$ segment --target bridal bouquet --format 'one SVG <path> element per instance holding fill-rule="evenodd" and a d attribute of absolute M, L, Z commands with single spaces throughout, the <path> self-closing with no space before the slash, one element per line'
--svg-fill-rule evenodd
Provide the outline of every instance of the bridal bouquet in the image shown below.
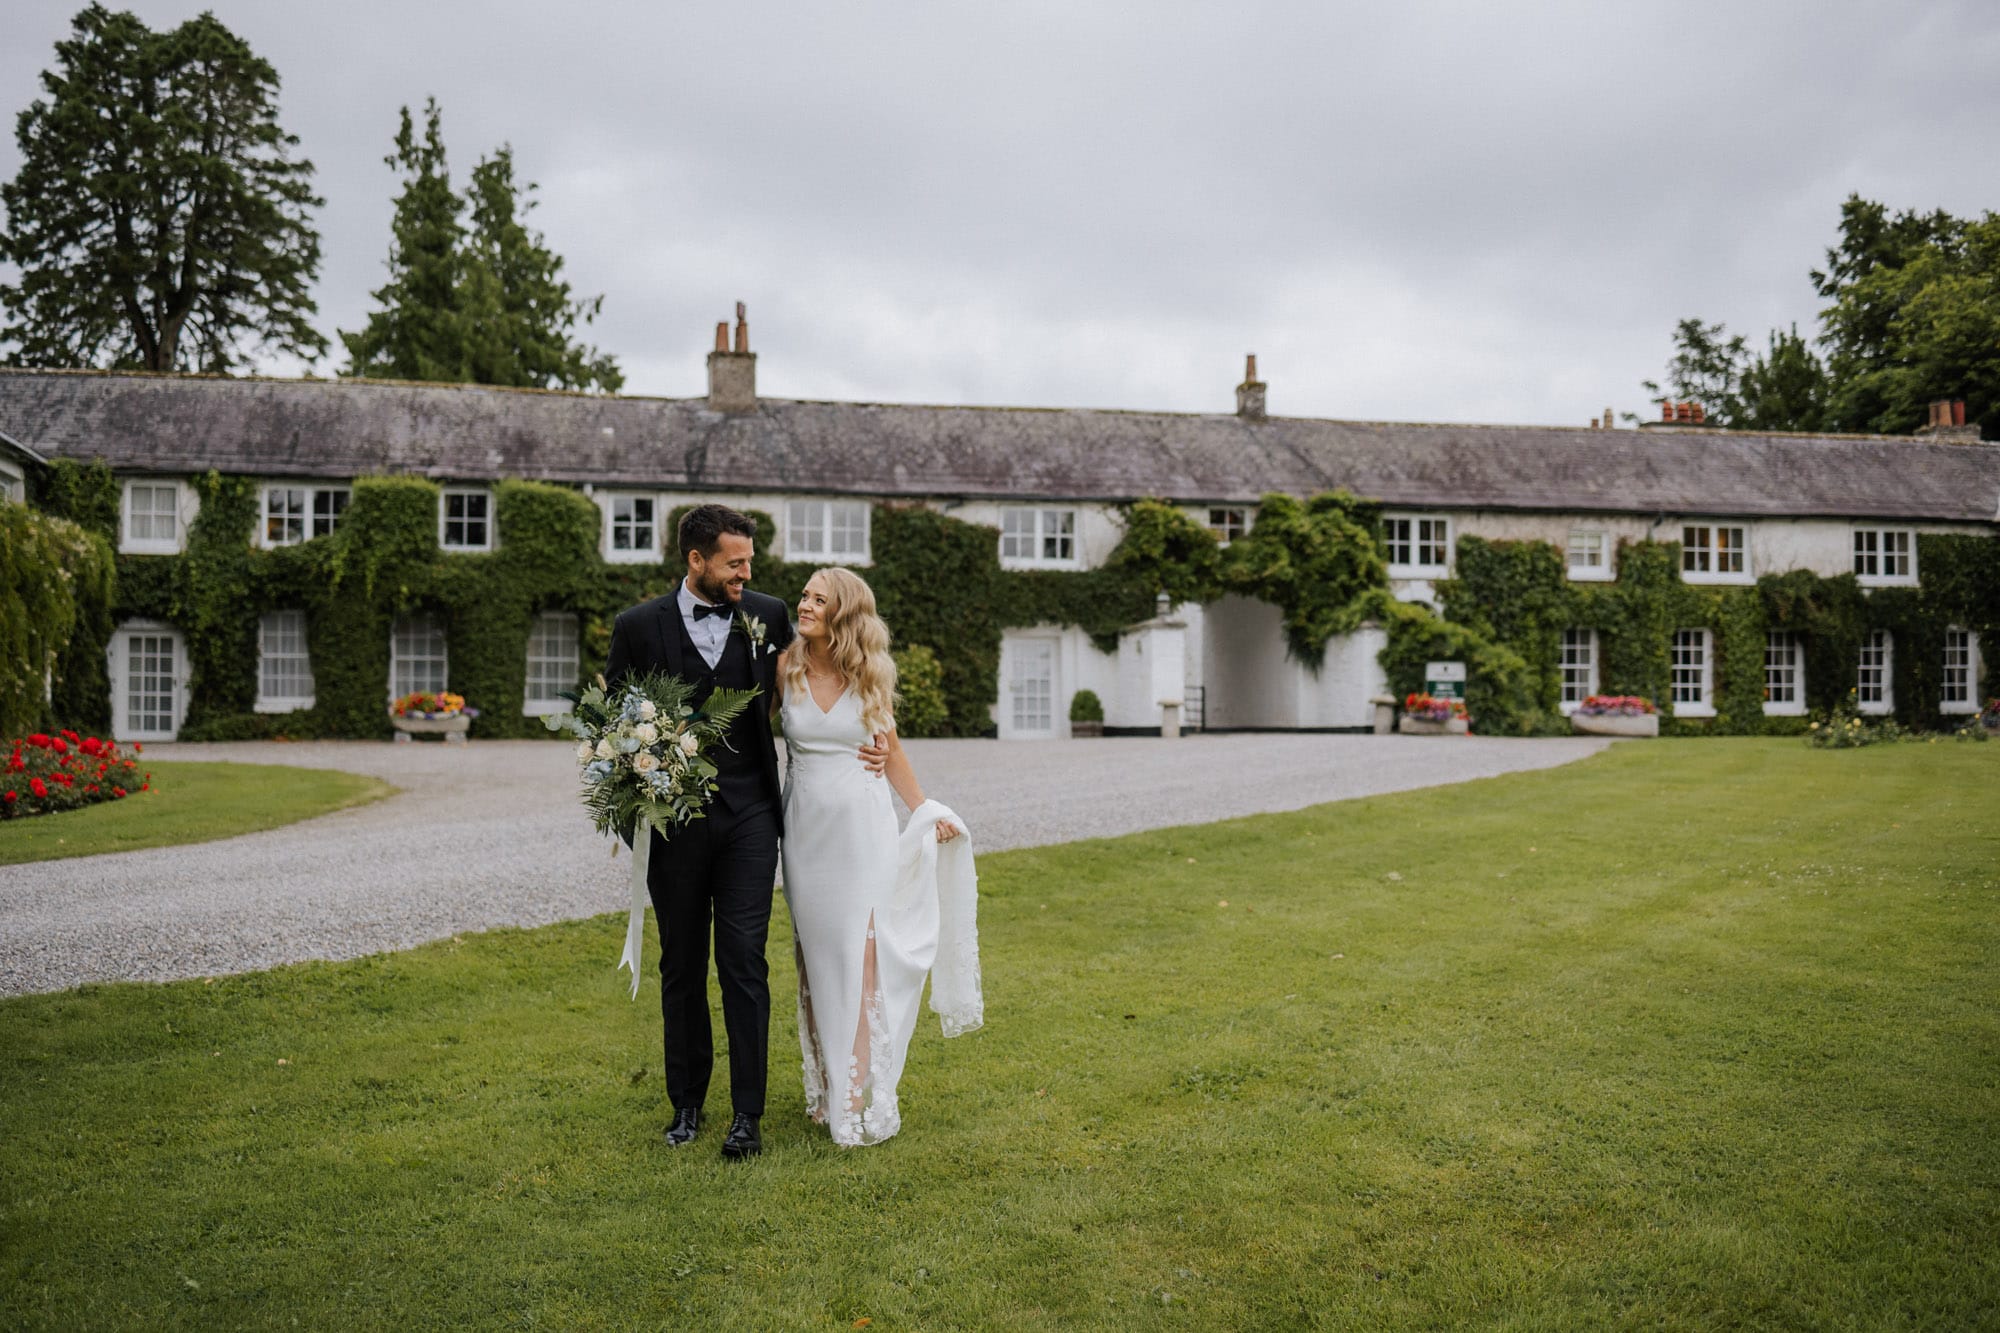
<path fill-rule="evenodd" d="M 693 686 L 665 672 L 631 677 L 612 690 L 602 680 L 572 697 L 573 712 L 544 719 L 551 732 L 566 732 L 577 738 L 576 758 L 582 770 L 583 801 L 600 832 L 612 832 L 631 844 L 630 906 L 621 966 L 632 969 L 632 996 L 636 998 L 640 983 L 640 960 L 653 830 L 665 837 L 704 813 L 703 807 L 718 788 L 716 764 L 707 756 L 714 744 L 727 745 L 726 730 L 760 692 L 756 690 L 712 690 L 698 709 L 692 704 Z"/>
<path fill-rule="evenodd" d="M 691 704 L 692 685 L 665 672 L 631 677 L 612 690 L 600 680 L 573 697 L 574 711 L 544 719 L 549 731 L 567 732 L 578 739 L 576 757 L 584 778 L 583 800 L 599 831 L 636 840 L 636 831 L 643 822 L 665 835 L 703 814 L 702 808 L 716 790 L 717 767 L 707 754 L 715 744 L 727 744 L 724 733 L 760 691 L 754 690 L 713 690 L 698 710 Z"/>

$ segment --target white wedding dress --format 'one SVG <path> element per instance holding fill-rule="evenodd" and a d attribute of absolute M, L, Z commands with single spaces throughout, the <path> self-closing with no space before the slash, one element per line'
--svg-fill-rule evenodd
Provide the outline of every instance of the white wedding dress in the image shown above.
<path fill-rule="evenodd" d="M 808 1113 L 829 1128 L 835 1143 L 850 1146 L 881 1142 L 901 1128 L 897 1090 L 927 977 L 938 962 L 931 1005 L 943 1017 L 946 1036 L 973 1030 L 982 1024 L 969 838 L 938 848 L 933 827 L 951 812 L 929 800 L 912 816 L 910 833 L 900 836 L 889 783 L 862 765 L 856 750 L 870 739 L 851 688 L 823 711 L 807 691 L 781 705 L 788 764 L 784 798 L 783 884 L 796 938 L 800 1042 Z M 939 960 L 941 934 L 946 938 L 946 960 Z"/>

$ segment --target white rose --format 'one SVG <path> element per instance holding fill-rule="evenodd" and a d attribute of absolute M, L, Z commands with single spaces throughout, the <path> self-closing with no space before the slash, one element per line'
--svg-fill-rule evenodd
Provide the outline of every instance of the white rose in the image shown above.
<path fill-rule="evenodd" d="M 683 753 L 691 757 L 697 754 L 699 749 L 699 739 L 694 733 L 684 733 L 679 740 L 679 745 Z"/>
<path fill-rule="evenodd" d="M 632 766 L 636 772 L 643 774 L 656 770 L 659 766 L 659 760 L 651 753 L 647 751 L 642 751 L 633 757 Z"/>
<path fill-rule="evenodd" d="M 643 744 L 651 745 L 657 741 L 659 737 L 658 728 L 649 722 L 639 724 L 633 732 Z"/>
<path fill-rule="evenodd" d="M 615 751 L 610 738 L 599 740 L 594 752 L 597 759 L 606 760 L 613 758 Z"/>
<path fill-rule="evenodd" d="M 579 742 L 576 753 L 578 763 L 586 763 L 592 758 L 594 753 L 592 745 L 587 741 Z"/>
<path fill-rule="evenodd" d="M 642 701 L 638 709 L 639 717 L 644 721 L 651 721 L 657 716 L 657 708 L 651 701 Z"/>

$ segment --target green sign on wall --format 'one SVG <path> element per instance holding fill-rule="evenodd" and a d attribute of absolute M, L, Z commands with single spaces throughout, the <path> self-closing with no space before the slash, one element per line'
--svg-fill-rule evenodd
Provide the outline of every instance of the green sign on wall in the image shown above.
<path fill-rule="evenodd" d="M 1466 675 L 1464 663 L 1456 661 L 1430 661 L 1425 666 L 1425 692 L 1435 698 L 1463 700 Z"/>

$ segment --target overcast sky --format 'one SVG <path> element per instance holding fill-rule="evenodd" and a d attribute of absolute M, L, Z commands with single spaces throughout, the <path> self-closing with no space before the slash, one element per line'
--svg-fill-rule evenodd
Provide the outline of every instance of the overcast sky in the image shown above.
<path fill-rule="evenodd" d="M 1696 314 L 1753 335 L 1816 316 L 1809 281 L 1848 194 L 1971 216 L 2000 204 L 2000 4 L 1964 3 L 1256 3 L 748 4 L 217 0 L 212 9 L 281 73 L 281 120 L 316 167 L 324 257 L 317 295 L 323 332 L 360 327 L 383 278 L 395 177 L 385 165 L 400 106 L 438 97 L 455 180 L 501 142 L 541 190 L 535 218 L 578 292 L 607 298 L 589 339 L 620 359 L 632 394 L 700 395 L 714 324 L 747 301 L 762 394 L 779 397 L 1227 412 L 1253 350 L 1275 414 L 1373 419 L 1581 424 L 1604 407 L 1643 408 L 1639 379 L 1660 374 L 1676 319 Z M 7 0 L 0 105 L 10 116 L 30 101 L 79 2 Z M 130 4 L 155 29 L 193 17 L 195 4 Z M 19 168 L 11 132 L 0 145 L 0 177 Z"/>

